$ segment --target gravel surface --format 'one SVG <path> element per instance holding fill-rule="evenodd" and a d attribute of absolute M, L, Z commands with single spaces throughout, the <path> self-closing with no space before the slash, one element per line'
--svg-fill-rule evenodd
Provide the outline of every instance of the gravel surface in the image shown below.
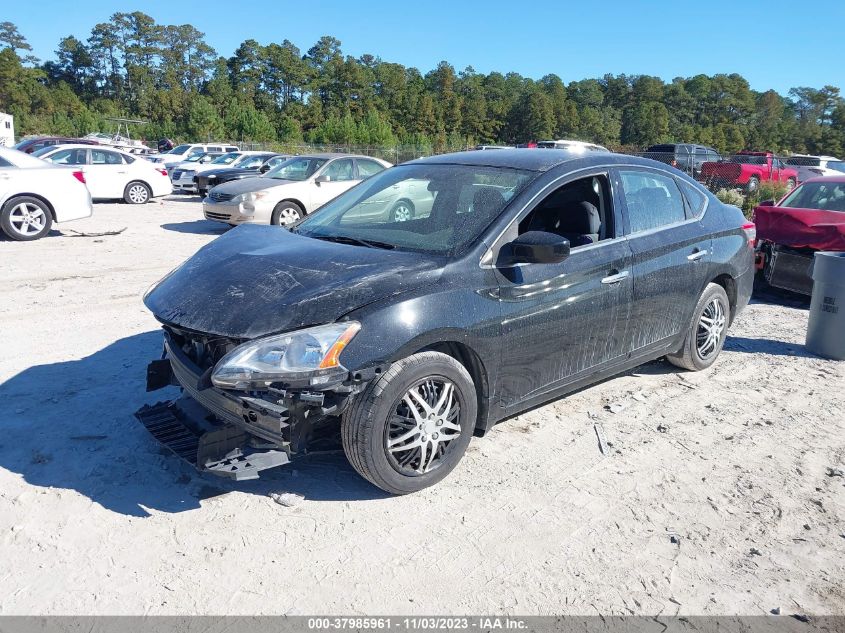
<path fill-rule="evenodd" d="M 440 485 L 409 497 L 389 498 L 359 478 L 339 452 L 315 456 L 269 473 L 259 481 L 237 484 L 198 474 L 161 450 L 131 414 L 161 395 L 144 393 L 145 366 L 162 348 L 156 322 L 140 302 L 148 286 L 225 229 L 202 219 L 197 197 L 174 196 L 148 205 L 97 204 L 94 218 L 66 225 L 34 244 L 1 241 L 0 327 L 4 333 L 0 377 L 0 614 L 284 614 L 333 613 L 696 614 L 845 613 L 845 416 L 845 364 L 814 357 L 802 348 L 808 314 L 804 303 L 784 298 L 751 304 L 735 323 L 723 354 L 714 367 L 702 373 L 684 372 L 658 361 L 505 422 L 483 438 L 475 438 L 458 469 Z M 69 233 L 120 230 L 119 236 L 83 237 Z"/>

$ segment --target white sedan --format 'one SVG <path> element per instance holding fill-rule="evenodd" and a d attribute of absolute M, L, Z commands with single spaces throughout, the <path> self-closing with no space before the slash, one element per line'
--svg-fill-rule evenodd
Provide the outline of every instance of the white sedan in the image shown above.
<path fill-rule="evenodd" d="M 228 182 L 212 188 L 204 201 L 204 214 L 207 219 L 232 224 L 253 223 L 283 225 L 292 223 L 312 212 L 365 179 L 393 165 L 387 162 L 373 157 L 339 154 L 315 154 L 291 158 L 259 177 Z"/>
<path fill-rule="evenodd" d="M 91 196 L 85 184 L 85 176 L 80 169 L 60 168 L 17 150 L 0 147 L 0 228 L 9 238 L 19 241 L 31 241 L 47 235 L 53 224 L 88 217 L 92 214 Z"/>
<path fill-rule="evenodd" d="M 34 152 L 38 157 L 58 165 L 74 166 L 80 168 L 83 173 L 92 198 L 97 199 L 121 199 L 130 204 L 141 204 L 149 202 L 151 198 L 172 194 L 172 187 L 166 168 L 150 162 L 143 158 L 114 148 L 103 148 L 95 146 L 69 144 L 50 147 Z"/>

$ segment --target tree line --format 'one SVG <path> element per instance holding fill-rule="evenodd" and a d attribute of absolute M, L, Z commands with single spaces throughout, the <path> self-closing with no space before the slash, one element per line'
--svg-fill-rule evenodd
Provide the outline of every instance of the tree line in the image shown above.
<path fill-rule="evenodd" d="M 654 143 L 680 141 L 706 144 L 726 153 L 747 149 L 843 155 L 845 151 L 845 101 L 835 86 L 792 88 L 785 97 L 773 90 L 758 92 L 739 74 L 698 75 L 666 82 L 653 76 L 611 75 L 565 83 L 553 73 L 536 80 L 511 72 L 478 73 L 471 67 L 458 71 L 445 60 L 427 73 L 367 54 L 356 58 L 342 53 L 341 41 L 326 35 L 304 53 L 291 41 L 263 44 L 251 39 L 244 40 L 229 58 L 219 55 L 192 25 L 159 25 L 150 15 L 139 11 L 113 14 L 107 22 L 96 24 L 84 41 L 71 34 L 59 40 L 54 59 L 42 62 L 34 57 L 26 39 L 12 22 L 0 22 L 0 110 L 15 115 L 17 134 L 83 135 L 95 131 L 110 131 L 109 117 L 133 117 L 147 121 L 133 135 L 151 140 L 165 137 L 177 139 L 392 146 L 411 145 L 438 152 L 483 143 L 516 143 L 553 138 L 579 138 L 618 149 L 637 150 Z"/>

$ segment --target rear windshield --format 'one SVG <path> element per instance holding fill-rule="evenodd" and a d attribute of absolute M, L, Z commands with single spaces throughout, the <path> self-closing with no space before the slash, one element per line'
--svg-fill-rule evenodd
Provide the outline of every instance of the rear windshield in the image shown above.
<path fill-rule="evenodd" d="M 186 144 L 182 145 L 180 145 L 174 148 L 167 153 L 174 154 L 182 154 L 189 150 L 191 146 L 192 145 Z"/>
<path fill-rule="evenodd" d="M 762 155 L 735 155 L 728 158 L 729 162 L 744 164 L 748 164 L 763 165 L 767 164 L 767 157 Z"/>
<path fill-rule="evenodd" d="M 808 182 L 799 186 L 781 202 L 779 206 L 791 208 L 818 209 L 845 212 L 845 182 Z"/>

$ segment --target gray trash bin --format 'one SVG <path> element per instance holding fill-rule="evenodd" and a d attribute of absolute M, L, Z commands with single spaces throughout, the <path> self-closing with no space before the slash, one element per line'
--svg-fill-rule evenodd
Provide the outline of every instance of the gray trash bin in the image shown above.
<path fill-rule="evenodd" d="M 820 356 L 838 360 L 845 360 L 845 252 L 821 251 L 815 253 L 812 269 L 813 286 L 807 334 L 805 344 L 808 350 Z"/>

